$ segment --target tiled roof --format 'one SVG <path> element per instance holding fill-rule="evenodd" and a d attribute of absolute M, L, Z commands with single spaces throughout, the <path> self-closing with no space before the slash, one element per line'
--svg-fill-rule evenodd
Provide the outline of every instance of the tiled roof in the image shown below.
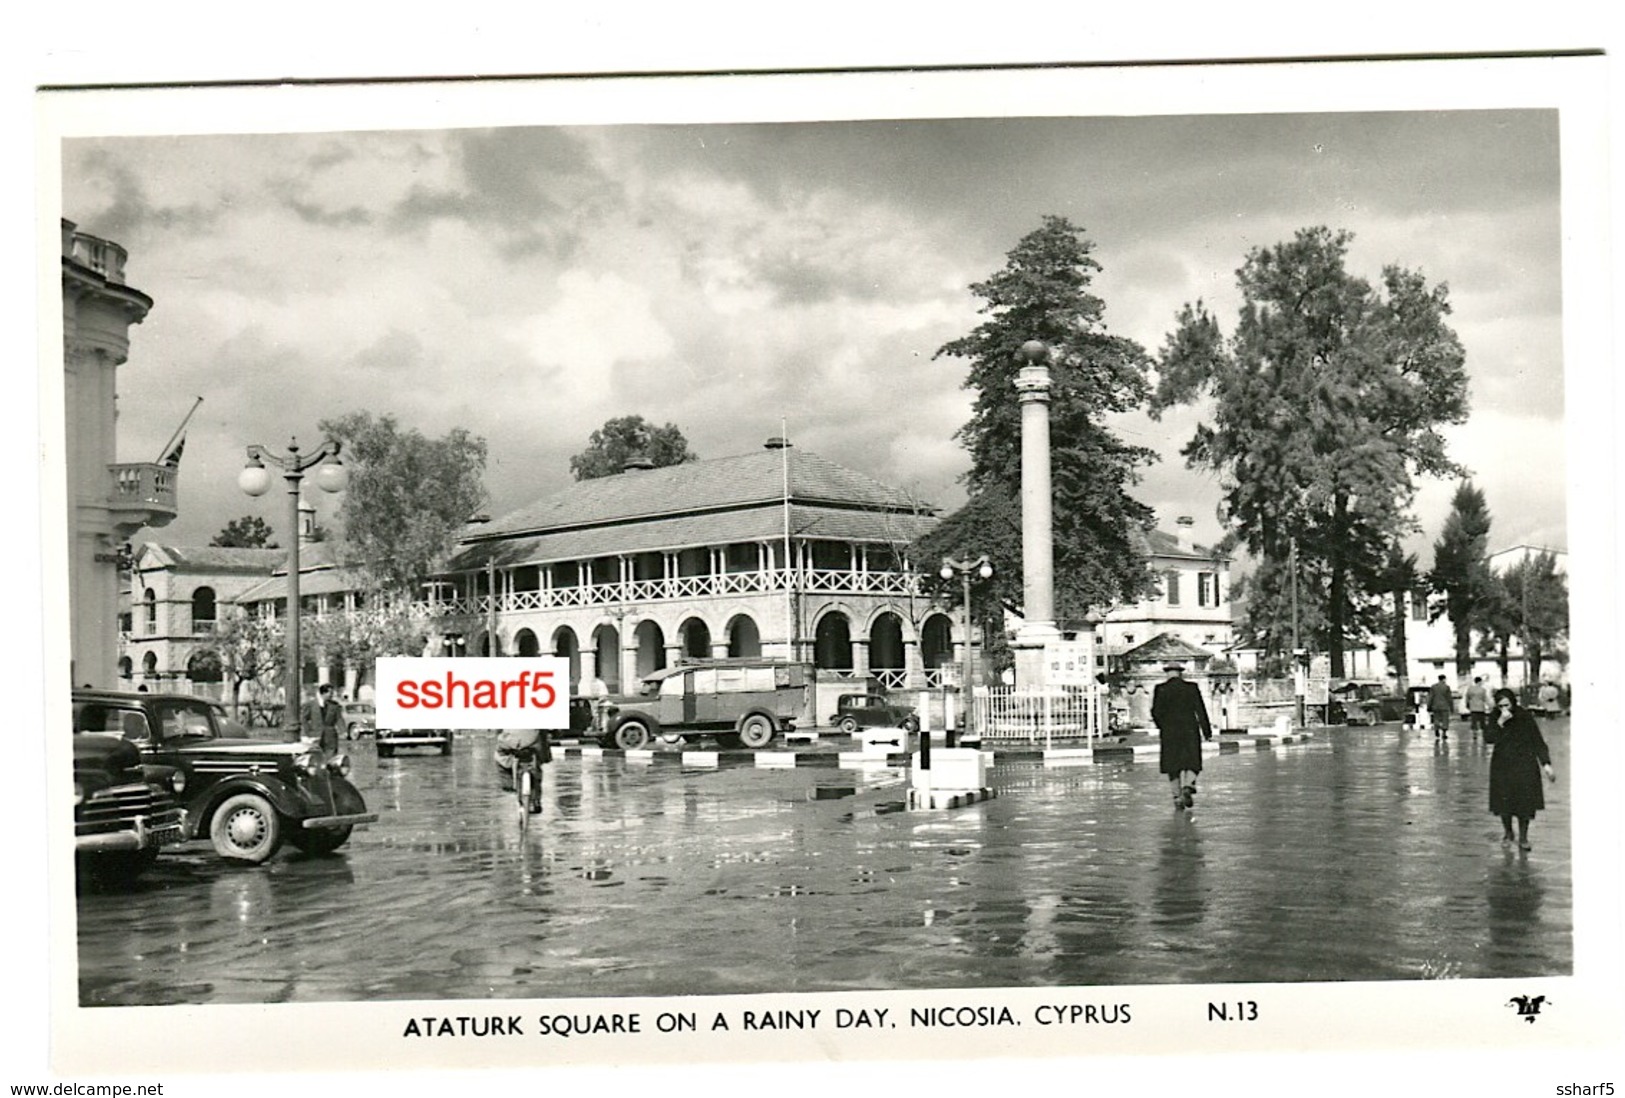
<path fill-rule="evenodd" d="M 521 533 L 541 533 L 577 527 L 735 508 L 783 500 L 787 464 L 790 497 L 799 502 L 835 502 L 869 508 L 935 512 L 900 490 L 811 453 L 790 448 L 786 450 L 768 450 L 582 481 L 469 532 L 469 541 Z"/>
<path fill-rule="evenodd" d="M 444 571 L 463 572 L 482 569 L 489 563 L 497 567 L 554 561 L 588 559 L 600 556 L 774 539 L 784 536 L 783 504 L 777 502 L 701 515 L 683 515 L 500 539 L 485 539 L 465 543 Z M 795 538 L 825 538 L 852 541 L 907 543 L 933 527 L 937 519 L 928 515 L 812 506 L 793 504 L 790 510 L 790 533 Z"/>
<path fill-rule="evenodd" d="M 220 572 L 268 572 L 286 559 L 286 549 L 265 549 L 207 546 L 175 546 L 149 542 L 143 549 L 151 550 L 161 563 L 178 568 Z"/>
<path fill-rule="evenodd" d="M 1166 633 L 1161 633 L 1139 645 L 1124 652 L 1120 658 L 1128 662 L 1175 661 L 1188 662 L 1211 659 L 1214 653 Z"/>
<path fill-rule="evenodd" d="M 367 585 L 363 576 L 357 569 L 325 567 L 307 569 L 301 561 L 300 597 L 338 593 L 361 589 Z M 287 598 L 287 578 L 285 568 L 235 598 L 234 602 L 244 604 L 268 600 L 281 600 Z"/>
<path fill-rule="evenodd" d="M 1151 530 L 1143 536 L 1142 549 L 1151 555 L 1208 560 L 1215 559 L 1216 550 L 1210 547 L 1193 543 L 1189 549 L 1181 549 L 1176 536 L 1160 530 Z"/>

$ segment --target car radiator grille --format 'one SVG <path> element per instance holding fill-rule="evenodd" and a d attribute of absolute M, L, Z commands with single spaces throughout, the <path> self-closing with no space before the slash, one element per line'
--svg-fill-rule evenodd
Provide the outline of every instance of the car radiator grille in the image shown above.
<path fill-rule="evenodd" d="M 97 792 L 87 801 L 78 807 L 76 825 L 81 828 L 128 823 L 138 817 L 149 816 L 170 806 L 167 798 L 160 800 L 145 783 L 111 787 Z"/>

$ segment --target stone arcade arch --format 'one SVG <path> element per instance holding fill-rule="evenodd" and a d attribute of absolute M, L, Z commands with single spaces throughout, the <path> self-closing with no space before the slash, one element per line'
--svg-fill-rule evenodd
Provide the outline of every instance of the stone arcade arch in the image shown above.
<path fill-rule="evenodd" d="M 814 663 L 818 669 L 850 672 L 853 668 L 853 660 L 850 621 L 844 612 L 837 610 L 825 613 L 816 624 L 814 644 Z"/>
<path fill-rule="evenodd" d="M 920 653 L 921 665 L 928 675 L 941 672 L 942 668 L 953 663 L 952 621 L 946 614 L 932 613 L 922 624 L 920 634 Z"/>
<path fill-rule="evenodd" d="M 758 658 L 762 655 L 760 632 L 755 621 L 747 614 L 741 613 L 731 619 L 727 626 L 728 644 L 728 656 L 733 657 Z"/>
<path fill-rule="evenodd" d="M 592 633 L 592 648 L 596 655 L 596 675 L 610 693 L 621 693 L 623 689 L 620 664 L 620 631 L 613 625 L 606 623 L 598 626 Z"/>
<path fill-rule="evenodd" d="M 553 633 L 552 644 L 552 651 L 554 655 L 567 659 L 569 668 L 569 684 L 573 694 L 578 693 L 582 675 L 580 644 L 575 632 L 570 626 L 561 626 Z"/>
<path fill-rule="evenodd" d="M 637 651 L 635 673 L 640 678 L 662 669 L 666 666 L 665 640 L 663 631 L 658 623 L 651 619 L 645 619 L 635 627 L 634 636 Z"/>
<path fill-rule="evenodd" d="M 711 636 L 709 627 L 704 620 L 698 617 L 689 617 L 679 628 L 681 655 L 691 658 L 707 658 L 711 656 Z"/>
<path fill-rule="evenodd" d="M 540 645 L 534 632 L 527 627 L 518 631 L 515 637 L 515 644 L 518 655 L 522 657 L 532 657 L 540 655 Z"/>
<path fill-rule="evenodd" d="M 905 685 L 907 671 L 902 618 L 894 612 L 886 611 L 876 616 L 870 627 L 869 636 L 869 672 L 881 679 L 888 688 L 900 688 Z"/>

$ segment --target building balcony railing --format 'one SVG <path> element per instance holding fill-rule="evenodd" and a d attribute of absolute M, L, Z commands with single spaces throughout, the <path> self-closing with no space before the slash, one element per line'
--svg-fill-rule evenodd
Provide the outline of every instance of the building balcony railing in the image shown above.
<path fill-rule="evenodd" d="M 177 470 L 171 466 L 154 463 L 123 463 L 108 466 L 112 482 L 110 505 L 115 512 L 128 516 L 145 516 L 138 519 L 143 525 L 164 525 L 178 514 L 177 489 Z"/>
<path fill-rule="evenodd" d="M 612 582 L 498 594 L 495 610 L 506 612 L 633 604 L 734 595 L 777 593 L 788 589 L 807 594 L 844 594 L 904 597 L 920 595 L 919 578 L 912 573 L 807 569 L 797 570 L 774 569 L 759 571 Z M 478 615 L 491 611 L 491 595 L 438 601 L 432 605 L 447 613 Z"/>
<path fill-rule="evenodd" d="M 71 259 L 98 273 L 111 282 L 121 284 L 125 283 L 125 265 L 127 258 L 127 251 L 118 244 L 88 234 L 75 232 L 66 243 Z"/>

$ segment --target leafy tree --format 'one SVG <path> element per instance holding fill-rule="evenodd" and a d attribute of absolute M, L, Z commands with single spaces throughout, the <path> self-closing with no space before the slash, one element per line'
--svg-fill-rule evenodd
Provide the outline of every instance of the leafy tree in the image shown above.
<path fill-rule="evenodd" d="M 238 712 L 240 695 L 245 686 L 265 693 L 280 684 L 285 661 L 284 627 L 281 621 L 264 618 L 234 607 L 218 621 L 212 643 L 219 654 L 228 691 L 227 702 L 234 715 Z"/>
<path fill-rule="evenodd" d="M 1143 539 L 1154 518 L 1150 509 L 1127 495 L 1155 451 L 1123 444 L 1103 423 L 1107 416 L 1141 407 L 1150 393 L 1147 355 L 1136 342 L 1106 332 L 1103 300 L 1089 291 L 1092 277 L 1101 268 L 1083 231 L 1063 217 L 1048 215 L 1008 253 L 1005 267 L 969 289 L 984 302 L 979 312 L 987 318 L 970 333 L 943 345 L 935 356 L 967 360 L 970 365 L 963 386 L 976 394 L 971 418 L 956 434 L 971 456 L 967 504 L 913 544 L 910 554 L 940 593 L 957 600 L 960 582 L 936 579 L 934 565 L 945 557 L 972 558 L 985 553 L 995 565 L 994 577 L 972 591 L 977 617 L 999 623 L 991 635 L 1002 635 L 1002 606 L 1021 607 L 1023 594 L 1020 494 L 1021 413 L 1015 383 L 1023 344 L 1036 339 L 1047 345 L 1050 355 L 1055 612 L 1060 619 L 1081 618 L 1089 609 L 1136 598 L 1152 588 Z"/>
<path fill-rule="evenodd" d="M 1470 673 L 1473 661 L 1472 640 L 1474 632 L 1482 630 L 1495 597 L 1495 580 L 1488 561 L 1488 538 L 1491 520 L 1483 492 L 1465 480 L 1456 490 L 1444 528 L 1434 546 L 1434 565 L 1429 577 L 1432 587 L 1444 596 L 1430 608 L 1430 621 L 1448 615 L 1452 627 L 1457 675 L 1464 676 Z"/>
<path fill-rule="evenodd" d="M 649 461 L 655 467 L 663 467 L 697 460 L 682 432 L 672 423 L 656 428 L 639 414 L 611 419 L 591 434 L 587 449 L 569 459 L 571 471 L 578 481 L 615 475 L 625 471 L 631 461 Z"/>
<path fill-rule="evenodd" d="M 1445 320 L 1450 311 L 1447 286 L 1429 287 L 1420 274 L 1386 266 L 1380 291 L 1346 271 L 1349 234 L 1318 227 L 1300 230 L 1290 242 L 1251 250 L 1237 274 L 1243 300 L 1233 334 L 1227 338 L 1201 301 L 1182 308 L 1160 354 L 1154 412 L 1207 397 L 1209 416 L 1183 450 L 1189 466 L 1217 470 L 1224 480 L 1224 503 L 1250 553 L 1261 561 L 1260 596 L 1248 608 L 1265 616 L 1251 623 L 1272 652 L 1287 646 L 1279 615 L 1279 594 L 1289 588 L 1295 546 L 1300 609 L 1309 608 L 1307 637 L 1330 651 L 1331 675 L 1342 677 L 1346 642 L 1380 629 L 1382 577 L 1396 543 L 1417 525 L 1409 512 L 1418 476 L 1458 475 L 1461 469 L 1447 457 L 1441 426 L 1466 419 L 1467 389 L 1463 348 Z"/>
<path fill-rule="evenodd" d="M 271 526 L 257 515 L 247 514 L 228 522 L 209 544 L 218 547 L 258 548 L 271 549 L 278 548 Z"/>
<path fill-rule="evenodd" d="M 481 479 L 487 458 L 486 441 L 458 427 L 440 439 L 430 439 L 414 429 L 402 429 L 392 416 L 358 412 L 320 423 L 323 432 L 343 444 L 343 458 L 350 477 L 339 512 L 343 527 L 343 555 L 363 568 L 384 600 L 412 595 L 417 584 L 444 564 L 468 518 L 480 508 L 487 496 Z"/>
<path fill-rule="evenodd" d="M 1521 617 L 1520 596 L 1507 572 L 1494 572 L 1488 598 L 1480 613 L 1479 654 L 1495 657 L 1501 683 L 1506 684 L 1509 680 L 1512 641 L 1519 636 Z"/>
<path fill-rule="evenodd" d="M 1529 681 L 1538 681 L 1542 665 L 1547 658 L 1564 658 L 1569 622 L 1567 577 L 1557 570 L 1555 556 L 1548 551 L 1526 557 L 1500 574 L 1502 597 L 1498 621 L 1515 623 L 1510 633 L 1520 639 L 1527 661 Z"/>

